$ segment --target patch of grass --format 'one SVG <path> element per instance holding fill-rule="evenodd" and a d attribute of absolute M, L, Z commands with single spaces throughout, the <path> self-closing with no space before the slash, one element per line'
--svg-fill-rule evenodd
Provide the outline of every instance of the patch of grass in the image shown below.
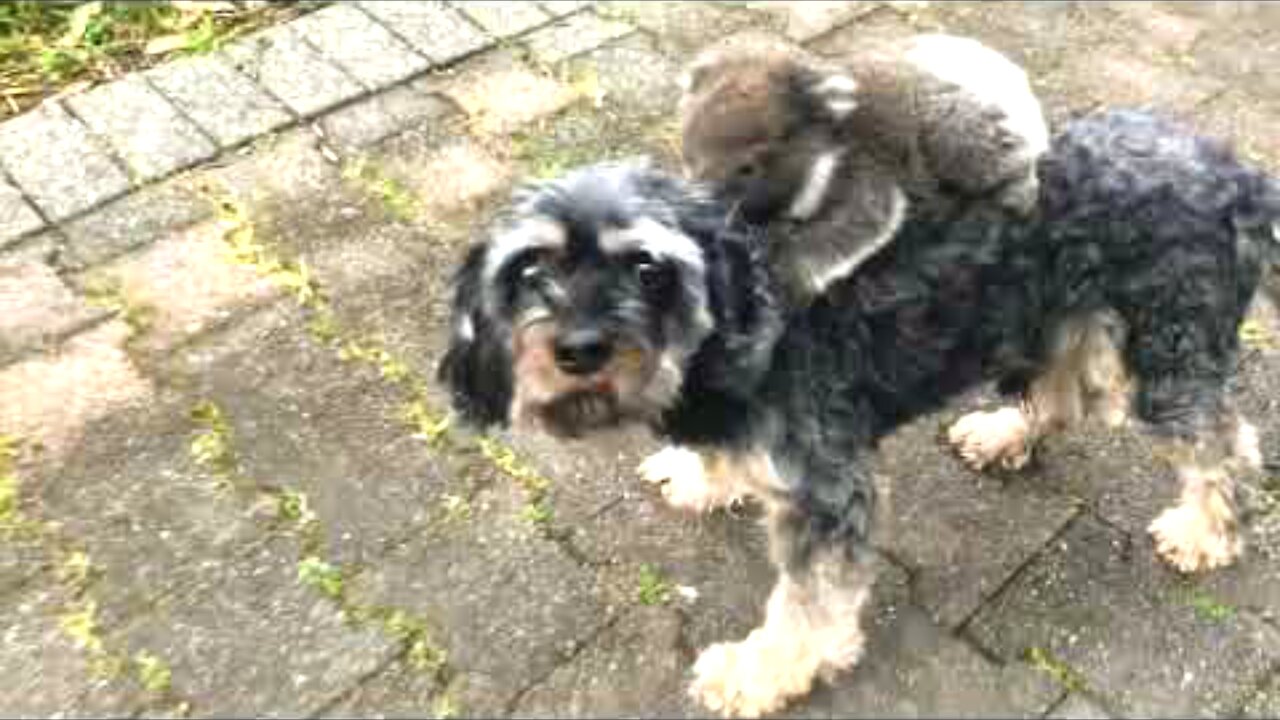
<path fill-rule="evenodd" d="M 105 309 L 119 317 L 130 330 L 125 344 L 134 342 L 146 333 L 154 326 L 157 309 L 153 306 L 129 295 L 118 278 L 106 276 L 93 276 L 84 284 L 83 293 L 89 305 Z"/>
<path fill-rule="evenodd" d="M 414 437 L 431 445 L 437 444 L 450 430 L 452 419 L 447 415 L 440 415 L 435 412 L 420 398 L 416 398 L 403 406 L 401 418 L 414 432 Z"/>
<path fill-rule="evenodd" d="M 190 455 L 197 465 L 204 467 L 212 472 L 220 486 L 233 488 L 244 484 L 239 477 L 236 458 L 234 453 L 232 432 L 220 408 L 212 401 L 204 400 L 196 404 L 190 413 L 191 419 L 201 427 L 190 445 Z"/>
<path fill-rule="evenodd" d="M 253 4 L 224 2 L 63 2 L 12 0 L 0 4 L 0 104 L 0 117 L 14 116 L 36 105 L 47 95 L 117 78 L 126 73 L 162 62 L 175 56 L 210 52 L 233 38 L 323 5 L 315 2 Z"/>
<path fill-rule="evenodd" d="M 461 712 L 461 708 L 452 694 L 447 691 L 436 697 L 432 704 L 432 715 L 439 720 L 450 720 L 459 716 Z"/>
<path fill-rule="evenodd" d="M 20 439 L 12 435 L 0 434 L 0 540 L 8 540 L 22 538 L 40 538 L 46 531 L 44 523 L 26 516 L 22 509 L 21 489 L 22 483 L 16 467 L 23 443 Z"/>
<path fill-rule="evenodd" d="M 10 435 L 0 435 L 0 531 L 7 535 L 10 530 L 15 530 L 22 524 L 23 518 L 20 509 L 20 483 L 14 466 L 18 455 L 18 440 Z"/>
<path fill-rule="evenodd" d="M 477 442 L 479 449 L 495 468 L 514 480 L 529 493 L 541 495 L 551 487 L 551 481 L 540 474 L 521 460 L 515 451 L 492 438 L 480 438 Z"/>
<path fill-rule="evenodd" d="M 92 563 L 87 553 L 83 551 L 78 550 L 68 552 L 62 559 L 57 570 L 59 579 L 78 592 L 83 591 L 99 573 Z"/>
<path fill-rule="evenodd" d="M 372 624 L 384 634 L 398 641 L 404 650 L 406 663 L 415 670 L 441 677 L 448 675 L 447 652 L 434 641 L 429 623 L 424 619 L 396 607 L 351 605 L 346 608 L 347 617 L 357 624 Z"/>
<path fill-rule="evenodd" d="M 365 156 L 361 156 L 345 164 L 342 171 L 342 176 L 363 191 L 376 197 L 390 216 L 399 221 L 408 222 L 414 220 L 420 213 L 419 201 L 411 191 L 398 180 L 388 175 L 379 164 Z"/>
<path fill-rule="evenodd" d="M 1278 345 L 1277 340 L 1267 328 L 1256 320 L 1247 320 L 1239 327 L 1239 337 L 1241 342 L 1246 348 L 1260 350 L 1275 349 Z"/>
<path fill-rule="evenodd" d="M 310 509 L 306 494 L 289 488 L 279 492 L 276 497 L 277 505 L 277 514 L 283 520 L 299 526 L 307 526 L 317 521 L 316 514 Z"/>
<path fill-rule="evenodd" d="M 595 148 L 588 143 L 580 144 L 561 144 L 548 134 L 534 130 L 516 132 L 511 135 L 510 144 L 514 160 L 521 166 L 523 174 L 536 179 L 551 179 L 559 176 L 573 168 L 591 161 L 595 158 Z"/>
<path fill-rule="evenodd" d="M 550 525 L 553 519 L 553 511 L 542 497 L 536 501 L 528 502 L 521 510 L 521 518 L 525 521 L 536 527 L 544 529 Z"/>
<path fill-rule="evenodd" d="M 520 513 L 522 519 L 536 528 L 546 535 L 552 534 L 553 511 L 548 496 L 551 485 L 551 481 L 520 459 L 517 453 L 493 438 L 482 437 L 477 440 L 477 445 L 483 455 L 495 469 L 515 481 L 524 492 L 526 501 Z"/>
<path fill-rule="evenodd" d="M 338 352 L 339 359 L 346 361 L 357 361 L 365 363 L 377 368 L 384 379 L 397 384 L 402 383 L 412 375 L 412 371 L 405 361 L 390 352 L 380 344 L 364 343 L 352 340 L 348 340 L 341 343 Z"/>
<path fill-rule="evenodd" d="M 469 501 L 463 497 L 451 494 L 446 494 L 441 502 L 443 509 L 446 522 L 459 522 L 469 520 L 472 515 L 472 508 Z"/>
<path fill-rule="evenodd" d="M 294 296 L 299 305 L 308 306 L 318 302 L 317 286 L 304 262 L 288 262 L 277 257 L 273 251 L 259 241 L 254 223 L 240 206 L 225 199 L 215 199 L 223 232 L 224 250 L 229 261 L 234 264 L 248 266 Z"/>
<path fill-rule="evenodd" d="M 637 593 L 637 600 L 640 604 L 648 606 L 665 605 L 672 599 L 673 585 L 663 577 L 659 570 L 653 565 L 647 563 L 640 566 Z"/>
<path fill-rule="evenodd" d="M 1071 667 L 1054 656 L 1047 650 L 1036 645 L 1027 649 L 1024 654 L 1024 659 L 1035 668 L 1047 674 L 1056 682 L 1064 688 L 1072 692 L 1078 692 L 1084 690 L 1085 686 L 1084 678 Z"/>
<path fill-rule="evenodd" d="M 1229 620 L 1236 615 L 1236 608 L 1219 600 L 1209 593 L 1199 588 L 1191 586 L 1183 586 L 1178 593 L 1180 602 L 1190 608 L 1198 619 L 1207 622 L 1217 623 Z"/>
<path fill-rule="evenodd" d="M 154 693 L 164 693 L 170 691 L 172 684 L 172 674 L 169 665 L 161 659 L 145 651 L 140 651 L 133 657 L 140 684 L 147 690 Z"/>
<path fill-rule="evenodd" d="M 327 597 L 336 601 L 342 601 L 344 593 L 344 578 L 340 569 L 316 556 L 308 556 L 298 563 L 297 575 L 300 582 L 317 590 Z"/>
<path fill-rule="evenodd" d="M 89 599 L 80 604 L 76 608 L 63 614 L 59 621 L 61 627 L 66 635 L 79 647 L 94 653 L 103 652 L 103 642 L 98 633 L 97 612 L 96 601 Z"/>

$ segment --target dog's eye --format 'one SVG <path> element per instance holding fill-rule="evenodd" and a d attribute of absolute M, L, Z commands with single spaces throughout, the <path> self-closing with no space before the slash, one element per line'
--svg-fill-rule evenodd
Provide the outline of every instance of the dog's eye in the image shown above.
<path fill-rule="evenodd" d="M 521 261 L 516 271 L 516 276 L 520 284 L 529 287 L 536 287 L 545 281 L 548 275 L 548 271 L 542 258 L 536 255 L 531 255 Z"/>
<path fill-rule="evenodd" d="M 753 160 L 741 163 L 734 168 L 733 174 L 738 179 L 743 180 L 755 178 L 759 175 L 759 164 Z"/>

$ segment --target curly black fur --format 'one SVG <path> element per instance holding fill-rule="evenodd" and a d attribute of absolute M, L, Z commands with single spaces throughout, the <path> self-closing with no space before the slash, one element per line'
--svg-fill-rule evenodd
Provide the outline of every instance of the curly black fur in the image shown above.
<path fill-rule="evenodd" d="M 636 168 L 624 192 L 641 194 L 643 207 L 664 207 L 704 254 L 715 329 L 689 361 L 680 395 L 653 428 L 676 443 L 765 449 L 790 488 L 779 556 L 790 571 L 802 571 L 814 548 L 839 546 L 856 556 L 864 545 L 873 503 L 872 482 L 858 458 L 885 435 L 916 415 L 938 409 L 957 393 L 983 380 L 997 378 L 1005 392 L 1019 392 L 1043 365 L 1048 334 L 1064 317 L 1110 307 L 1130 328 L 1123 354 L 1138 383 L 1136 414 L 1159 431 L 1190 435 L 1220 412 L 1238 348 L 1238 327 L 1257 285 L 1265 257 L 1275 262 L 1280 199 L 1275 181 L 1237 161 L 1225 147 L 1151 115 L 1117 110 L 1073 122 L 1055 139 L 1040 168 L 1043 198 L 1035 218 L 1018 218 L 988 202 L 915 208 L 892 245 L 804 309 L 783 318 L 764 268 L 760 234 L 726 226 L 723 211 L 681 182 L 653 169 Z M 501 345 L 476 310 L 479 248 L 459 270 L 454 309 L 477 319 L 472 339 L 456 338 L 440 368 L 461 413 L 479 424 L 503 422 L 511 384 Z M 594 190 L 590 195 L 570 193 L 548 213 L 558 218 L 582 209 L 624 203 Z"/>

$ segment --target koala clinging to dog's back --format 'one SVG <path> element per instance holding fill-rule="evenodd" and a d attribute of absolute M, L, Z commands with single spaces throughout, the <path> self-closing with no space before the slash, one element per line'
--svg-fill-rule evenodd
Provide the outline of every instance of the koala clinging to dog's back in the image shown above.
<path fill-rule="evenodd" d="M 701 52 L 687 70 L 680 107 L 683 154 L 688 174 L 715 187 L 749 221 L 769 224 L 774 269 L 794 298 L 802 302 L 820 293 L 833 281 L 846 275 L 888 242 L 913 204 L 983 197 L 1021 215 L 1032 211 L 1038 199 L 1037 158 L 1048 149 L 1048 125 L 1024 71 L 1000 53 L 973 39 L 934 34 L 870 43 L 836 58 L 821 57 L 773 37 L 752 33 L 732 37 Z"/>

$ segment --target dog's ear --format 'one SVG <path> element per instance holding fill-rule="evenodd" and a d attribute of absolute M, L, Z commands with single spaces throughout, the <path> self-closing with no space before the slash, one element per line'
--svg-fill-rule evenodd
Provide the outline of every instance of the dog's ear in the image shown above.
<path fill-rule="evenodd" d="M 485 312 L 482 287 L 486 245 L 480 244 L 471 248 L 454 278 L 451 311 L 451 328 L 447 348 L 437 370 L 437 378 L 449 391 L 453 407 L 465 423 L 483 428 L 507 423 L 513 388 L 510 352 Z"/>
<path fill-rule="evenodd" d="M 724 210 L 711 200 L 697 200 L 677 204 L 681 228 L 703 248 L 707 298 L 715 329 L 694 357 L 685 380 L 691 394 L 708 391 L 727 396 L 752 397 L 770 364 L 773 347 L 783 328 L 783 316 L 775 285 L 767 265 L 765 238 L 760 229 L 725 222 Z"/>

